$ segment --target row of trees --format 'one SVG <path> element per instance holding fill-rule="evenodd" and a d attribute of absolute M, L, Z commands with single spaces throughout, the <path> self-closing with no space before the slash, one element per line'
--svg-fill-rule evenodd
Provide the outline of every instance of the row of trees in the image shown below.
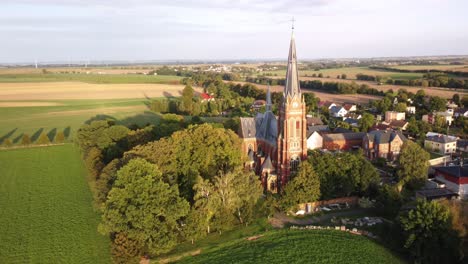
<path fill-rule="evenodd" d="M 360 85 L 354 82 L 349 83 L 343 82 L 323 82 L 319 80 L 301 80 L 300 83 L 301 88 L 304 89 L 321 90 L 329 93 L 348 94 L 363 94 L 380 95 L 384 95 L 384 92 L 380 91 L 365 84 Z M 247 82 L 263 84 L 278 85 L 285 85 L 285 79 L 272 79 L 265 77 L 249 77 L 245 79 Z"/>
<path fill-rule="evenodd" d="M 25 146 L 27 146 L 33 144 L 44 145 L 53 143 L 57 143 L 59 144 L 64 142 L 65 140 L 65 135 L 63 131 L 58 131 L 53 140 L 50 139 L 48 135 L 44 132 L 42 132 L 39 136 L 36 141 L 33 142 L 33 141 L 29 135 L 30 134 L 23 134 L 21 138 L 20 145 Z M 2 145 L 4 147 L 11 147 L 15 144 L 8 138 L 7 138 L 3 140 Z"/>

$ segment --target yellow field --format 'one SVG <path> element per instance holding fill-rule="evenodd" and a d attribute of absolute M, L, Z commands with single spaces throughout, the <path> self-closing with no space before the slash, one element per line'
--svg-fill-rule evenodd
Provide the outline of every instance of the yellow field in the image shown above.
<path fill-rule="evenodd" d="M 55 82 L 43 83 L 40 82 L 36 83 L 0 83 L 0 101 L 49 100 L 91 99 L 102 99 L 145 98 L 180 96 L 184 86 L 180 85 L 156 84 L 92 84 L 80 82 Z M 201 89 L 195 88 L 196 92 L 201 92 Z"/>

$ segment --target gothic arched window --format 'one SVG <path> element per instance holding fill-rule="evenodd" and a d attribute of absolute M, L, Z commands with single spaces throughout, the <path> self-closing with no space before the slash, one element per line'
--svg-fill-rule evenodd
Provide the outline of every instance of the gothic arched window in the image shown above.
<path fill-rule="evenodd" d="M 291 158 L 290 163 L 290 171 L 292 172 L 296 172 L 298 169 L 300 161 L 299 157 L 295 156 L 296 157 Z"/>

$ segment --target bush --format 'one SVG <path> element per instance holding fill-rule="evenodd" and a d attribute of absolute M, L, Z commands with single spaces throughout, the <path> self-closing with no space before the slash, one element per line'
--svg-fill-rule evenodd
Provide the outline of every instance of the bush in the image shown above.
<path fill-rule="evenodd" d="M 4 140 L 2 144 L 2 146 L 7 147 L 11 147 L 13 145 L 12 141 L 8 138 Z"/>
<path fill-rule="evenodd" d="M 23 134 L 21 142 L 22 145 L 30 145 L 31 143 L 31 139 L 29 135 L 27 134 Z"/>
<path fill-rule="evenodd" d="M 54 140 L 56 144 L 57 143 L 63 143 L 65 140 L 65 136 L 63 131 L 59 131 L 56 135 Z"/>
<path fill-rule="evenodd" d="M 51 143 L 50 140 L 45 132 L 42 132 L 40 136 L 36 142 L 38 144 L 42 145 L 46 144 L 50 144 Z"/>

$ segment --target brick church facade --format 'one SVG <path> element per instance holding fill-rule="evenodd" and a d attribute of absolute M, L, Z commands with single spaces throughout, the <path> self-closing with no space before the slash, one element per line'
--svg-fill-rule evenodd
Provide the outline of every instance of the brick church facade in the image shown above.
<path fill-rule="evenodd" d="M 301 161 L 307 158 L 307 137 L 306 106 L 300 89 L 294 33 L 291 38 L 288 59 L 286 78 L 282 101 L 278 107 L 279 111 L 278 116 L 274 115 L 271 108 L 272 106 L 270 91 L 268 87 L 265 112 L 257 114 L 257 117 L 241 118 L 240 122 L 239 135 L 242 140 L 242 150 L 248 157 L 248 165 L 260 177 L 265 190 L 273 193 L 280 192 L 290 179 L 291 174 L 297 170 Z"/>

